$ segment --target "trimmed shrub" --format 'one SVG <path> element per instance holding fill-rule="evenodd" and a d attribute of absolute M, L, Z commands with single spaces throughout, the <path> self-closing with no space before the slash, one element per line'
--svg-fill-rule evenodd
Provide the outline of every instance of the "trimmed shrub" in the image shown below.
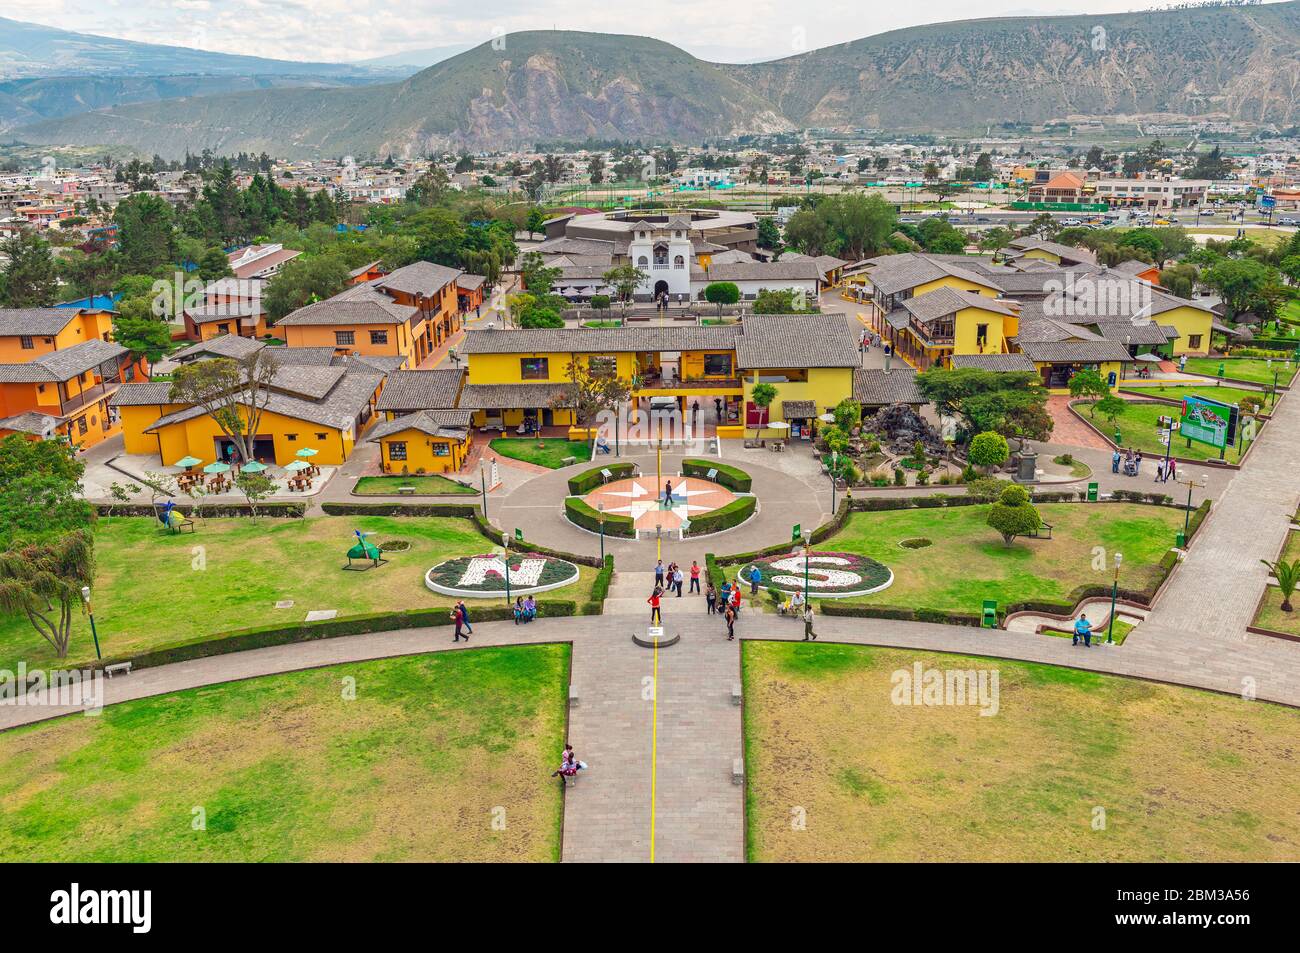
<path fill-rule="evenodd" d="M 720 567 L 714 553 L 705 553 L 705 567 L 708 578 L 718 591 L 726 580 L 726 574 Z"/>
<path fill-rule="evenodd" d="M 717 509 L 702 514 L 691 520 L 685 534 L 688 537 L 708 534 L 737 526 L 754 514 L 757 500 L 752 496 L 744 496 L 736 499 Z"/>
<path fill-rule="evenodd" d="M 917 621 L 978 627 L 982 624 L 982 617 L 975 613 L 958 613 L 922 607 L 916 608 L 886 605 L 845 603 L 837 600 L 824 600 L 820 602 L 822 614 L 830 616 L 837 616 L 890 619 L 908 621 Z"/>
<path fill-rule="evenodd" d="M 752 485 L 752 478 L 747 472 L 735 467 L 701 458 L 687 458 L 682 461 L 682 475 L 707 479 L 709 469 L 717 469 L 715 482 L 735 492 L 749 493 Z"/>
<path fill-rule="evenodd" d="M 612 479 L 621 479 L 631 476 L 636 470 L 635 464 L 629 463 L 611 463 L 584 471 L 568 479 L 568 488 L 570 495 L 579 496 L 587 494 L 599 486 L 604 482 L 602 470 L 609 470 Z"/>
<path fill-rule="evenodd" d="M 570 496 L 565 499 L 564 505 L 566 517 L 577 526 L 596 533 L 600 533 L 601 514 L 577 496 Z M 604 514 L 604 532 L 609 536 L 624 538 L 635 538 L 635 530 L 633 521 L 630 517 L 622 515 Z"/>
<path fill-rule="evenodd" d="M 606 599 L 614 570 L 614 556 L 608 553 L 605 557 L 604 564 L 597 574 L 593 582 L 591 597 L 592 602 L 601 603 Z"/>
<path fill-rule="evenodd" d="M 474 519 L 480 515 L 480 509 L 476 504 L 460 503 L 413 503 L 395 502 L 373 503 L 341 502 L 323 502 L 320 507 L 327 515 L 358 516 L 454 517 Z"/>
<path fill-rule="evenodd" d="M 130 504 L 96 504 L 95 509 L 98 516 L 126 517 L 148 517 L 156 519 L 161 507 L 157 507 L 147 504 Z M 258 504 L 256 515 L 281 518 L 301 518 L 305 516 L 306 503 L 295 501 L 269 501 Z M 247 503 L 220 502 L 205 502 L 197 507 L 202 518 L 222 518 L 250 516 L 250 509 Z M 196 507 L 192 501 L 182 501 L 178 499 L 173 510 L 188 516 L 193 514 Z"/>

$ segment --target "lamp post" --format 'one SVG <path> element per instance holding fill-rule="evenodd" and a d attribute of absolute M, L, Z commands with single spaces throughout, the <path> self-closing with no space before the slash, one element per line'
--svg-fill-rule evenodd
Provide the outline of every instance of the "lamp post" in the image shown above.
<path fill-rule="evenodd" d="M 1183 483 L 1188 486 L 1188 493 L 1187 506 L 1185 512 L 1185 524 L 1183 536 L 1183 542 L 1185 547 L 1187 541 L 1190 525 L 1190 518 L 1193 488 L 1196 487 L 1204 487 L 1208 485 L 1208 475 L 1202 474 L 1198 482 L 1197 478 L 1190 477 L 1186 480 L 1176 480 L 1176 482 Z"/>
<path fill-rule="evenodd" d="M 806 605 L 809 594 L 809 563 L 811 539 L 811 531 L 805 531 L 804 536 L 804 596 Z"/>
<path fill-rule="evenodd" d="M 1119 551 L 1114 554 L 1114 562 L 1115 572 L 1112 590 L 1112 600 L 1106 641 L 1109 645 L 1113 643 L 1113 632 L 1117 602 L 1118 582 L 1119 573 L 1123 557 Z"/>
<path fill-rule="evenodd" d="M 488 522 L 488 513 L 486 491 L 486 474 L 484 461 L 481 458 L 479 467 L 481 484 L 482 508 L 484 524 Z"/>
<path fill-rule="evenodd" d="M 93 612 L 91 601 L 91 591 L 89 586 L 82 586 L 81 593 L 89 618 L 96 651 L 97 660 L 102 659 Z"/>
<path fill-rule="evenodd" d="M 600 556 L 602 567 L 604 566 L 605 552 L 604 546 L 605 530 L 605 504 L 601 501 L 598 505 L 600 532 Z"/>
<path fill-rule="evenodd" d="M 833 517 L 836 509 L 835 502 L 836 479 L 837 463 L 837 452 L 832 449 L 831 458 L 831 466 L 829 470 L 830 483 L 831 487 L 831 499 L 832 505 L 831 512 Z"/>
<path fill-rule="evenodd" d="M 510 558 L 509 554 L 510 544 L 510 538 L 503 533 L 503 540 L 505 571 L 505 578 L 507 606 L 511 605 L 510 563 Z"/>
<path fill-rule="evenodd" d="M 1279 370 L 1275 369 L 1273 372 L 1273 384 L 1271 393 L 1270 406 L 1276 406 L 1277 394 L 1277 383 L 1279 374 Z"/>

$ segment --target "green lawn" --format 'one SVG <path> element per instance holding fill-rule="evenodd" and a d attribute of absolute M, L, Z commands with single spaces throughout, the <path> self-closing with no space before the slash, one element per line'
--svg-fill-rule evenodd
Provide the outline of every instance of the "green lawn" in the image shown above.
<path fill-rule="evenodd" d="M 1053 539 L 1018 539 L 1007 548 L 999 535 L 986 525 L 988 507 L 983 505 L 854 513 L 840 533 L 821 543 L 820 552 L 847 551 L 874 558 L 894 571 L 893 585 L 873 595 L 843 601 L 978 612 L 984 599 L 996 599 L 1000 605 L 1034 599 L 1064 599 L 1074 588 L 1086 584 L 1108 585 L 1112 577 L 1107 569 L 1093 569 L 1094 549 L 1124 554 L 1121 587 L 1141 590 L 1157 578 L 1159 560 L 1172 545 L 1183 524 L 1183 513 L 1173 508 L 1129 503 L 1079 504 L 1051 503 L 1038 506 L 1044 520 L 1053 526 Z M 933 546 L 907 550 L 898 543 L 913 536 L 932 539 Z"/>
<path fill-rule="evenodd" d="M 1265 591 L 1265 597 L 1253 624 L 1272 630 L 1300 636 L 1300 591 L 1292 596 L 1292 612 L 1282 611 L 1280 590 L 1275 586 L 1268 586 Z M 1300 531 L 1289 531 L 1279 559 L 1290 562 L 1300 559 Z"/>
<path fill-rule="evenodd" d="M 1135 394 L 1171 400 L 1181 401 L 1185 396 L 1197 396 L 1235 405 L 1244 397 L 1251 396 L 1263 398 L 1267 407 L 1269 395 L 1267 391 L 1254 390 L 1224 385 L 1167 385 L 1125 384 L 1123 397 Z M 1104 419 L 1090 418 L 1095 422 L 1105 423 Z M 1088 414 L 1088 407 L 1080 407 L 1084 414 Z"/>
<path fill-rule="evenodd" d="M 1093 631 L 1093 642 L 1105 642 L 1109 631 L 1115 645 L 1122 645 L 1128 635 L 1136 626 L 1117 617 L 1112 631 L 1105 623 Z M 1060 624 L 1064 627 L 1060 630 L 1045 629 L 1042 634 L 1062 638 L 1073 639 L 1072 627 L 1065 623 Z"/>
<path fill-rule="evenodd" d="M 558 784 L 546 781 L 565 740 L 569 649 L 565 644 L 474 649 L 354 663 L 223 684 L 110 706 L 97 717 L 72 716 L 0 734 L 0 857 L 12 862 L 555 861 L 559 858 L 562 800 Z M 344 697 L 346 686 L 355 685 L 355 698 Z"/>
<path fill-rule="evenodd" d="M 1117 416 L 1115 424 L 1099 415 L 1094 418 L 1088 417 L 1088 408 L 1081 406 L 1077 409 L 1106 436 L 1113 439 L 1116 428 L 1121 434 L 1120 446 L 1142 451 L 1144 457 L 1143 474 L 1135 480 L 1135 489 L 1154 490 L 1155 458 L 1164 456 L 1165 448 L 1157 438 L 1158 417 L 1179 415 L 1177 406 L 1148 402 L 1138 402 L 1126 399 L 1124 412 Z M 1175 434 L 1170 450 L 1173 456 L 1196 460 L 1219 459 L 1219 450 L 1209 445 L 1181 438 Z M 1240 440 L 1237 447 L 1228 447 L 1224 459 L 1232 464 L 1240 461 Z M 1261 423 L 1256 432 L 1257 439 L 1266 424 Z M 1208 389 L 1202 389 L 1202 393 L 1209 397 Z"/>
<path fill-rule="evenodd" d="M 565 466 L 564 459 L 572 456 L 577 463 L 591 460 L 591 448 L 588 441 L 571 441 L 561 438 L 547 438 L 540 443 L 535 438 L 496 438 L 490 441 L 490 447 L 502 456 L 553 469 Z"/>
<path fill-rule="evenodd" d="M 398 496 L 398 487 L 413 487 L 417 496 L 440 495 L 476 495 L 479 491 L 454 480 L 438 475 L 417 475 L 415 476 L 372 476 L 359 478 L 353 490 L 353 494 L 365 496 Z"/>
<path fill-rule="evenodd" d="M 1300 788 L 1293 784 L 1260 784 L 1260 778 L 1294 778 L 1294 740 L 1300 732 L 1300 714 L 1293 709 L 1235 697 L 1046 665 L 859 646 L 814 643 L 745 641 L 742 646 L 748 858 L 780 862 L 1017 861 L 1300 861 Z M 898 673 L 911 673 L 914 662 L 928 669 L 998 672 L 997 714 L 983 717 L 979 706 L 894 704 Z"/>
<path fill-rule="evenodd" d="M 159 646 L 252 626 L 301 622 L 308 611 L 334 609 L 341 615 L 453 604 L 455 600 L 428 590 L 423 575 L 433 564 L 455 557 L 491 551 L 495 547 L 464 518 L 322 517 L 305 519 L 209 519 L 198 521 L 195 534 L 172 535 L 150 518 L 117 517 L 99 520 L 95 533 L 97 569 L 94 588 L 95 619 L 105 656 L 121 657 Z M 55 653 L 24 618 L 0 617 L 0 668 L 14 669 L 20 659 L 32 667 L 52 665 Z M 362 572 L 343 572 L 346 550 L 355 543 L 354 530 L 372 531 L 371 541 L 406 540 L 412 548 L 391 554 L 388 564 Z M 550 593 L 552 598 L 588 601 L 597 569 L 581 565 L 578 582 Z M 68 661 L 80 662 L 95 658 L 88 621 L 78 616 Z M 280 600 L 293 600 L 293 608 L 275 609 Z"/>
<path fill-rule="evenodd" d="M 1185 368 L 1187 372 L 1217 377 L 1219 365 L 1224 364 L 1224 377 L 1272 386 L 1275 371 L 1279 372 L 1277 380 L 1279 386 L 1286 386 L 1295 375 L 1297 368 L 1293 361 L 1291 370 L 1286 369 L 1284 359 L 1273 359 L 1271 369 L 1266 359 L 1248 358 L 1227 358 L 1197 357 L 1188 359 Z"/>

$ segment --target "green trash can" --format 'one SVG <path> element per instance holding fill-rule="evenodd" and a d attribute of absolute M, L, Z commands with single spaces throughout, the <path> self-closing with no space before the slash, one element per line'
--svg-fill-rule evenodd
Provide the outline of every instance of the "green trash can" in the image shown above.
<path fill-rule="evenodd" d="M 1178 531 L 1176 535 L 1176 546 L 1180 549 L 1184 549 L 1186 545 L 1186 536 L 1182 531 Z"/>
<path fill-rule="evenodd" d="M 1088 502 L 1097 502 L 1099 486 L 1097 482 L 1089 482 L 1087 489 L 1087 498 Z"/>

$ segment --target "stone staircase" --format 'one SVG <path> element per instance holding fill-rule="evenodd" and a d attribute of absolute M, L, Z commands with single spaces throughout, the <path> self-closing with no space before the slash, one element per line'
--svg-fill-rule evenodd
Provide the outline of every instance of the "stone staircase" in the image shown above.
<path fill-rule="evenodd" d="M 604 615 L 634 615 L 649 620 L 649 607 L 646 601 L 652 592 L 654 584 L 654 575 L 653 571 L 631 572 L 616 570 L 604 604 Z"/>

